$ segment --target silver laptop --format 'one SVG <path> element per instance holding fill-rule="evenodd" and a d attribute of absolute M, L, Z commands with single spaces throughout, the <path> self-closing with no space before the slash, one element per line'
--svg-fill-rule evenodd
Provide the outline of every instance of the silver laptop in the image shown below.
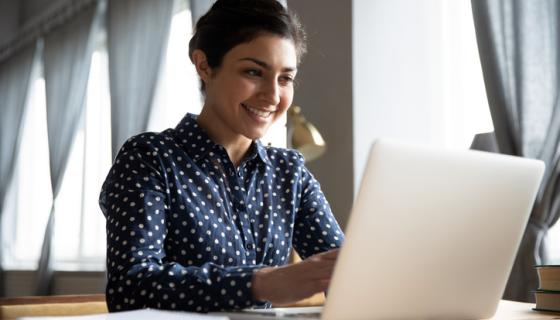
<path fill-rule="evenodd" d="M 346 238 L 339 256 L 324 309 L 310 308 L 255 310 L 238 313 L 226 313 L 232 319 L 300 319 L 319 318 L 324 320 L 359 319 L 415 319 L 422 318 L 445 319 L 479 319 L 492 317 L 501 298 L 544 171 L 544 164 L 540 161 L 476 151 L 434 149 L 379 139 L 372 147 L 356 201 L 346 229 Z"/>

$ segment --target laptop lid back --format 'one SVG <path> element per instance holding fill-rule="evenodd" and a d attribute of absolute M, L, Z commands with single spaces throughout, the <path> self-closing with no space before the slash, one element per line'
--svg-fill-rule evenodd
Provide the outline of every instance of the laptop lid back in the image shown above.
<path fill-rule="evenodd" d="M 372 146 L 357 198 L 346 231 L 346 239 L 339 256 L 322 319 L 330 320 L 341 319 L 463 318 L 468 319 L 488 318 L 494 314 L 504 289 L 544 172 L 544 164 L 540 161 L 476 151 L 458 150 L 440 150 L 380 140 Z"/>

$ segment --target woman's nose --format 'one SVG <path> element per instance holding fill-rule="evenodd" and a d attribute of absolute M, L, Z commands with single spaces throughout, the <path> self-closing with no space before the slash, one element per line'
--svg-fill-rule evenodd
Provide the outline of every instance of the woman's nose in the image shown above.
<path fill-rule="evenodd" d="M 261 93 L 261 99 L 262 99 L 271 105 L 275 106 L 279 104 L 280 100 L 280 90 L 278 82 L 277 82 L 275 78 L 274 81 L 267 81 L 265 85 L 263 87 Z"/>

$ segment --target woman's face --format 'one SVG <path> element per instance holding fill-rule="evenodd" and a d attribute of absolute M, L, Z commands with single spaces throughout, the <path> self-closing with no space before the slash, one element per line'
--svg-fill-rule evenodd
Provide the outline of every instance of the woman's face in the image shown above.
<path fill-rule="evenodd" d="M 262 35 L 249 42 L 237 45 L 226 53 L 219 68 L 210 71 L 211 76 L 205 79 L 206 97 L 204 108 L 209 108 L 208 112 L 213 116 L 216 125 L 215 129 L 222 131 L 222 134 L 236 136 L 241 135 L 252 140 L 260 138 L 265 134 L 272 123 L 278 120 L 291 104 L 294 92 L 293 81 L 296 74 L 297 61 L 295 47 L 291 40 L 272 35 Z"/>

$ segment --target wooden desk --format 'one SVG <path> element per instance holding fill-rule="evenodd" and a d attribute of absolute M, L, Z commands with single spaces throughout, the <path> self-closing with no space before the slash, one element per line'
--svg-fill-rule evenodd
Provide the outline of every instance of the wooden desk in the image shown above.
<path fill-rule="evenodd" d="M 495 315 L 492 319 L 495 320 L 528 320 L 551 319 L 560 319 L 560 313 L 539 312 L 531 310 L 536 304 L 528 303 L 516 302 L 504 300 L 501 300 Z"/>
<path fill-rule="evenodd" d="M 52 296 L 36 297 L 0 298 L 0 319 L 5 320 L 13 320 L 19 317 L 40 316 L 66 316 L 83 315 L 102 314 L 108 312 L 105 300 L 105 295 L 101 294 L 93 295 L 74 295 Z"/>
<path fill-rule="evenodd" d="M 7 320 L 13 320 L 18 317 L 27 316 L 61 316 L 102 314 L 107 312 L 104 295 L 82 295 L 78 296 L 29 297 L 15 298 L 6 298 L 0 299 L 0 319 Z M 537 312 L 532 310 L 535 304 L 501 300 L 496 314 L 491 320 L 525 320 L 560 319 L 560 313 Z M 119 320 L 118 313 L 108 315 L 108 319 Z M 67 318 L 60 317 L 61 320 L 67 320 Z M 73 317 L 70 319 L 77 319 Z"/>

